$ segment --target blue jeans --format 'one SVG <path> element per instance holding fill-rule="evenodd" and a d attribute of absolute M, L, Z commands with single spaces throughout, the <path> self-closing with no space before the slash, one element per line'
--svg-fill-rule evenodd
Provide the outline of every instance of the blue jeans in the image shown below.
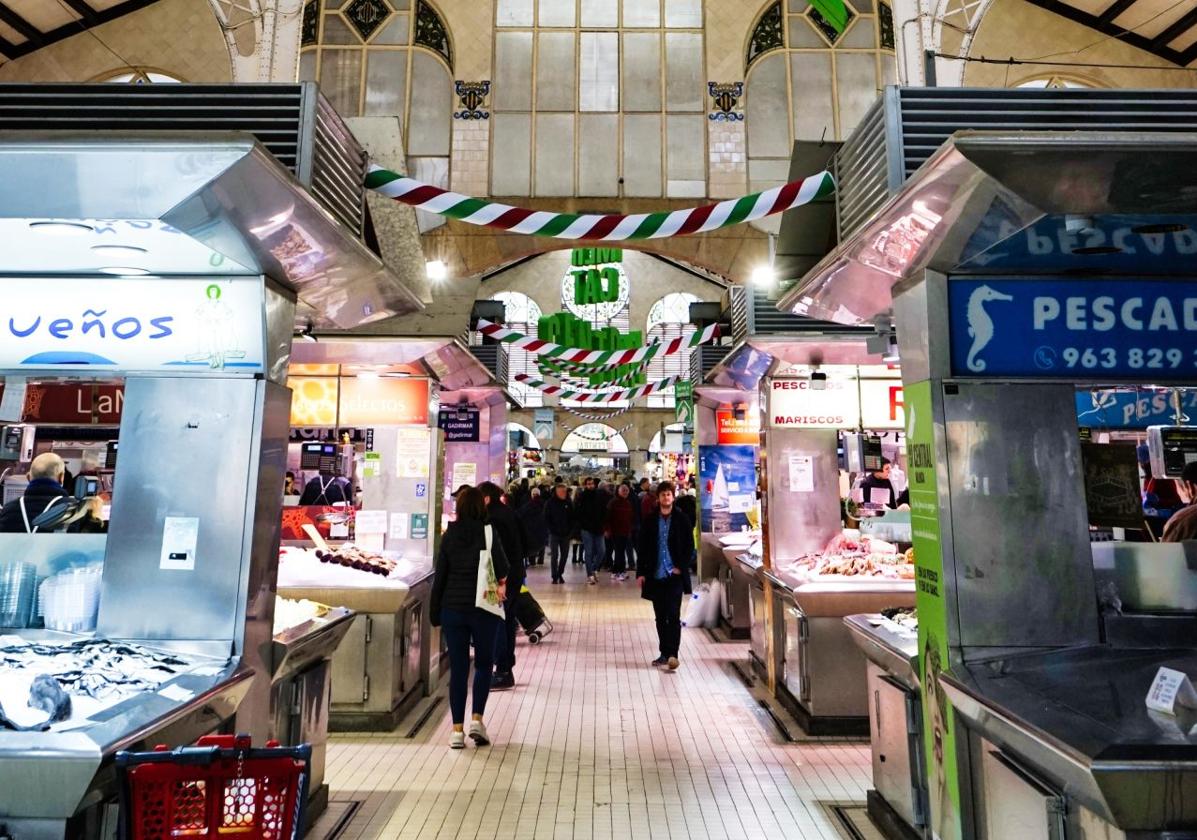
<path fill-rule="evenodd" d="M 463 724 L 469 683 L 470 646 L 472 641 L 474 649 L 473 713 L 484 714 L 490 688 L 494 663 L 495 641 L 502 619 L 484 610 L 475 607 L 463 610 L 442 608 L 442 629 L 447 645 L 450 662 L 449 698 L 453 724 Z"/>
<path fill-rule="evenodd" d="M 604 557 L 605 549 L 605 541 L 602 532 L 596 533 L 582 530 L 582 539 L 585 563 L 588 576 L 595 575 Z"/>

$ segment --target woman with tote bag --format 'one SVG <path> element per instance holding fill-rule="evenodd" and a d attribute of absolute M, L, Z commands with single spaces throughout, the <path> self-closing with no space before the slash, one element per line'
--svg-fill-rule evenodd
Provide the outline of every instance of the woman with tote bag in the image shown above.
<path fill-rule="evenodd" d="M 442 538 L 436 562 L 430 608 L 431 624 L 442 627 L 450 660 L 449 696 L 453 727 L 449 744 L 453 750 L 465 747 L 464 721 L 469 679 L 470 646 L 474 646 L 473 713 L 468 735 L 478 747 L 491 743 L 483 721 L 494 665 L 495 640 L 500 626 L 509 561 L 486 519 L 486 507 L 482 493 L 474 487 L 461 489 L 456 500 L 456 520 L 449 525 Z"/>

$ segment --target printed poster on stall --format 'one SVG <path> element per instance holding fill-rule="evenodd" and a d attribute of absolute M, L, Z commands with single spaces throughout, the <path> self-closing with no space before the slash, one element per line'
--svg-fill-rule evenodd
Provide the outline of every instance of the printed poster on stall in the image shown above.
<path fill-rule="evenodd" d="M 756 497 L 756 463 L 757 447 L 744 445 L 731 446 L 699 446 L 700 522 L 702 531 L 708 533 L 726 533 L 739 531 L 750 525 L 748 515 L 754 506 Z"/>
<path fill-rule="evenodd" d="M 398 428 L 397 433 L 396 458 L 396 475 L 401 478 L 425 478 L 429 477 L 431 452 L 430 447 L 431 441 L 429 429 L 421 427 L 413 428 Z"/>
<path fill-rule="evenodd" d="M 933 835 L 943 840 L 957 840 L 961 837 L 959 781 L 956 760 L 956 737 L 949 703 L 938 682 L 939 674 L 949 665 L 948 615 L 942 581 L 943 569 L 936 459 L 935 418 L 931 382 L 926 381 L 908 385 L 905 393 L 910 504 L 916 571 L 916 598 L 919 638 L 919 671 L 923 687 L 922 700 L 925 725 L 925 742 Z"/>

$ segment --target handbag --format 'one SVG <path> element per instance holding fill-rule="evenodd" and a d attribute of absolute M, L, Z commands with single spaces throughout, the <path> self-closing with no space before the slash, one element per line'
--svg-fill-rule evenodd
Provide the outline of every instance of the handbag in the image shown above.
<path fill-rule="evenodd" d="M 498 589 L 498 582 L 494 569 L 491 551 L 493 533 L 491 525 L 485 525 L 484 529 L 485 537 L 485 548 L 479 552 L 479 563 L 477 577 L 475 606 L 501 618 L 505 617 L 504 611 Z"/>

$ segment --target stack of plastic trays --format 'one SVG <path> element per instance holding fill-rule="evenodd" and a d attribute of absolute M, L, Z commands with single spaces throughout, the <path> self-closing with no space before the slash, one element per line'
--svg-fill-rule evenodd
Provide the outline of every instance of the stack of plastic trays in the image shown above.
<path fill-rule="evenodd" d="M 36 569 L 34 565 L 26 562 L 0 562 L 0 627 L 11 628 L 23 628 L 29 625 L 37 589 Z"/>
<path fill-rule="evenodd" d="M 99 563 L 66 570 L 46 579 L 41 586 L 40 597 L 46 629 L 69 632 L 88 632 L 95 629 L 97 619 L 102 567 Z"/>

